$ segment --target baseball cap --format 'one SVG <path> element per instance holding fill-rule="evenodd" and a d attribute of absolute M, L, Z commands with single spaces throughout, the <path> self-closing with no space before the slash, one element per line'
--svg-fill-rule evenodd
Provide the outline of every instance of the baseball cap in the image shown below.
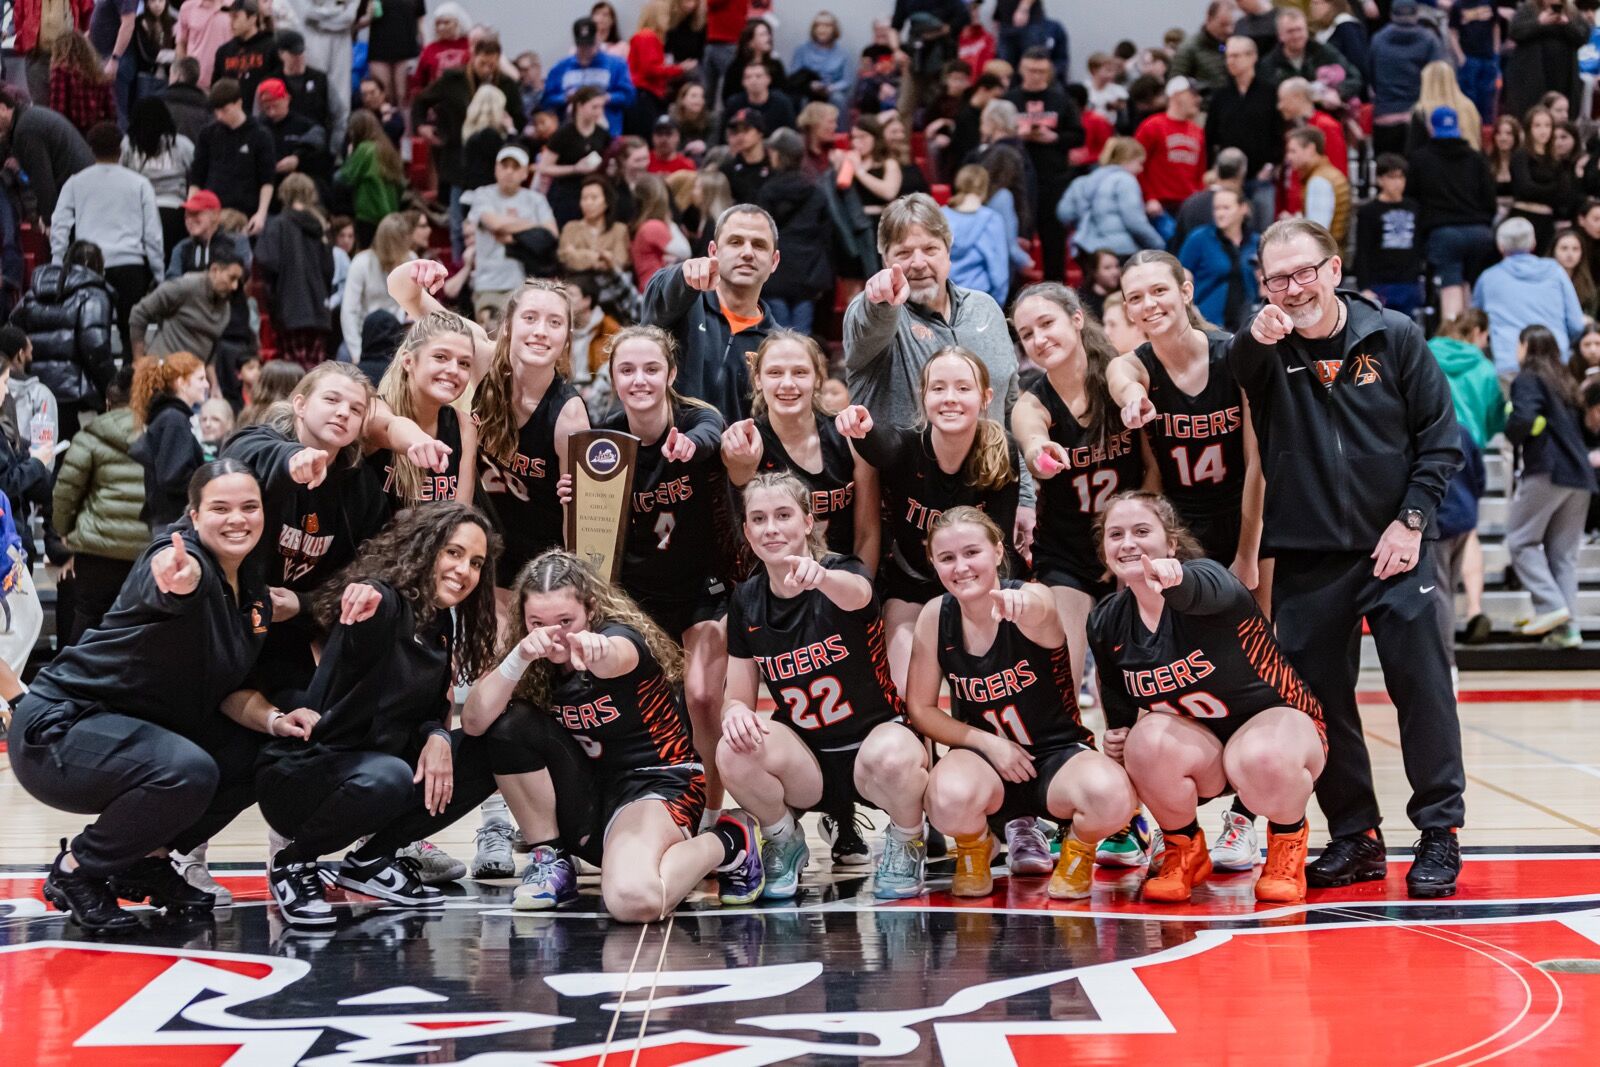
<path fill-rule="evenodd" d="M 1180 75 L 1172 78 L 1166 83 L 1165 92 L 1169 98 L 1179 93 L 1197 91 L 1194 85 L 1189 78 Z"/>
<path fill-rule="evenodd" d="M 306 44 L 304 37 L 299 31 L 287 28 L 276 31 L 276 47 L 277 51 L 297 56 L 305 54 Z"/>
<path fill-rule="evenodd" d="M 587 16 L 575 21 L 573 25 L 573 34 L 574 44 L 579 47 L 593 46 L 597 40 L 597 27 L 595 21 Z"/>
<path fill-rule="evenodd" d="M 208 190 L 202 189 L 189 196 L 182 206 L 186 212 L 216 211 L 222 210 L 220 200 L 216 194 Z"/>
<path fill-rule="evenodd" d="M 289 99 L 289 92 L 284 81 L 278 78 L 268 78 L 261 82 L 257 89 L 256 96 L 257 102 Z"/>
<path fill-rule="evenodd" d="M 529 162 L 529 154 L 523 147 L 513 144 L 508 144 L 500 148 L 496 156 L 496 163 L 509 159 L 513 159 L 521 166 L 527 166 Z"/>
<path fill-rule="evenodd" d="M 761 112 L 753 108 L 746 107 L 735 111 L 727 120 L 726 127 L 730 130 L 743 127 L 753 128 L 765 136 L 767 129 L 765 117 Z"/>
<path fill-rule="evenodd" d="M 669 115 L 663 115 L 657 118 L 652 128 L 652 133 L 680 132 L 680 128 L 673 118 Z"/>
<path fill-rule="evenodd" d="M 1433 137 L 1441 139 L 1461 138 L 1458 114 L 1453 108 L 1442 106 L 1433 110 L 1430 115 L 1430 127 Z"/>

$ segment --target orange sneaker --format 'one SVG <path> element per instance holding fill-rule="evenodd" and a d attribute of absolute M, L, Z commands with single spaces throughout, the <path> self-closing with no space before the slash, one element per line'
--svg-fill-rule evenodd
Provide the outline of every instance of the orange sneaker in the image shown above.
<path fill-rule="evenodd" d="M 986 829 L 981 835 L 974 837 L 956 837 L 956 845 L 951 893 L 958 897 L 981 897 L 990 895 L 993 890 L 993 878 L 991 864 L 994 852 L 992 835 Z"/>
<path fill-rule="evenodd" d="M 1075 836 L 1068 834 L 1061 841 L 1059 857 L 1047 887 L 1047 893 L 1053 899 L 1083 899 L 1091 896 L 1095 859 L 1095 846 L 1078 840 Z"/>
<path fill-rule="evenodd" d="M 1161 858 L 1159 874 L 1147 878 L 1143 885 L 1141 896 L 1144 901 L 1159 903 L 1181 903 L 1189 901 L 1193 887 L 1204 881 L 1213 870 L 1202 829 L 1192 837 L 1167 834 Z"/>
<path fill-rule="evenodd" d="M 1308 839 L 1308 826 L 1303 825 L 1299 831 L 1291 834 L 1269 833 L 1265 866 L 1255 885 L 1255 896 L 1259 902 L 1281 904 L 1304 902 L 1307 886 L 1305 871 Z"/>

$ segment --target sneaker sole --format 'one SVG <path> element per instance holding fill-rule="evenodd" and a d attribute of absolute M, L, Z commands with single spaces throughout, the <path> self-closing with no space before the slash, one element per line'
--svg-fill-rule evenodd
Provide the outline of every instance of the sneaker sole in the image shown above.
<path fill-rule="evenodd" d="M 476 867 L 471 870 L 471 877 L 485 880 L 511 878 L 515 876 L 515 867 L 485 867 Z"/>
<path fill-rule="evenodd" d="M 926 891 L 924 885 L 919 885 L 915 887 L 909 887 L 903 890 L 874 888 L 874 898 L 880 900 L 901 900 L 908 899 L 923 895 Z"/>
<path fill-rule="evenodd" d="M 395 904 L 415 908 L 431 908 L 442 907 L 446 900 L 442 896 L 430 899 L 421 900 L 403 896 L 390 890 L 341 875 L 335 875 L 335 884 L 343 888 L 352 890 L 361 894 Z"/>
<path fill-rule="evenodd" d="M 513 898 L 512 905 L 513 910 L 520 911 L 533 911 L 554 910 L 569 902 L 557 898 L 524 896 Z"/>
<path fill-rule="evenodd" d="M 431 886 L 449 884 L 460 880 L 468 874 L 463 864 L 457 872 L 455 867 L 443 872 L 431 873 L 425 873 L 420 876 L 423 884 Z"/>
<path fill-rule="evenodd" d="M 870 866 L 872 862 L 872 858 L 869 852 L 865 855 L 857 854 L 833 855 L 832 862 L 835 867 L 841 867 L 856 868 Z"/>
<path fill-rule="evenodd" d="M 1148 866 L 1150 859 L 1148 854 L 1126 854 L 1122 853 L 1106 854 L 1097 853 L 1095 859 L 1096 865 L 1101 867 L 1127 869 L 1140 869 Z"/>
<path fill-rule="evenodd" d="M 1029 864 L 1019 864 L 1015 866 L 1008 865 L 1008 871 L 1012 876 L 1027 877 L 1040 877 L 1052 874 L 1054 870 L 1055 864 L 1049 861 L 1041 861 Z"/>
<path fill-rule="evenodd" d="M 318 927 L 337 923 L 337 915 L 332 913 L 322 916 L 292 916 L 280 906 L 277 907 L 285 922 L 294 927 Z"/>
<path fill-rule="evenodd" d="M 764 884 L 753 893 L 745 896 L 736 896 L 719 894 L 718 898 L 720 903 L 727 906 L 743 906 L 751 904 L 761 898 L 765 888 Z"/>
<path fill-rule="evenodd" d="M 1254 870 L 1256 864 L 1254 860 L 1247 864 L 1218 859 L 1213 856 L 1212 861 L 1213 871 L 1232 874 L 1239 873 L 1248 873 Z"/>
<path fill-rule="evenodd" d="M 1076 891 L 1057 890 L 1053 887 L 1047 887 L 1047 895 L 1050 899 L 1061 900 L 1075 900 L 1088 899 L 1092 894 L 1092 889 L 1086 889 L 1080 892 Z"/>
<path fill-rule="evenodd" d="M 1407 888 L 1408 896 L 1415 899 L 1435 899 L 1456 896 L 1457 888 L 1455 883 L 1441 884 L 1411 886 L 1409 883 Z"/>
<path fill-rule="evenodd" d="M 120 921 L 104 924 L 94 924 L 86 922 L 71 909 L 64 894 L 47 884 L 43 888 L 43 894 L 48 902 L 59 911 L 67 915 L 75 925 L 86 932 L 94 934 L 105 933 L 115 933 L 135 930 L 142 925 L 135 916 L 129 915 L 126 922 Z"/>
<path fill-rule="evenodd" d="M 1307 874 L 1307 883 L 1309 888 L 1340 888 L 1361 882 L 1382 881 L 1387 878 L 1387 869 L 1383 873 L 1365 872 L 1350 876 L 1336 879 L 1325 879 L 1315 874 L 1308 867 Z"/>

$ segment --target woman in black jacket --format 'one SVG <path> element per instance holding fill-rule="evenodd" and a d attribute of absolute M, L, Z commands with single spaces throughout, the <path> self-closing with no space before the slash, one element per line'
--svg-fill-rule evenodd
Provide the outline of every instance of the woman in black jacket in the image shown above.
<path fill-rule="evenodd" d="M 104 391 L 115 371 L 111 343 L 114 327 L 115 296 L 103 276 L 103 258 L 98 246 L 81 240 L 70 245 L 62 263 L 40 265 L 32 275 L 32 287 L 9 321 L 29 336 L 33 349 L 32 371 L 53 394 L 59 406 L 58 439 L 68 440 L 78 432 L 81 412 L 103 410 Z"/>
<path fill-rule="evenodd" d="M 1532 615 L 1518 624 L 1520 633 L 1545 636 L 1546 646 L 1565 650 L 1580 647 L 1582 640 L 1577 621 L 1577 561 L 1591 495 L 1597 491 L 1596 477 L 1589 461 L 1578 402 L 1577 384 L 1563 364 L 1561 347 L 1549 329 L 1538 325 L 1526 327 L 1519 336 L 1518 357 L 1520 371 L 1512 383 L 1510 412 L 1505 423 L 1505 436 L 1516 446 L 1517 478 L 1508 513 L 1506 543 L 1519 578 L 1532 599 Z"/>
<path fill-rule="evenodd" d="M 782 257 L 762 292 L 778 325 L 805 334 L 812 333 L 816 301 L 833 289 L 831 250 L 832 223 L 823 186 L 800 171 L 806 147 L 799 133 L 785 129 L 774 132 L 766 143 L 773 172 L 761 189 L 758 203 L 773 215 L 781 235 Z"/>
<path fill-rule="evenodd" d="M 145 467 L 145 506 L 141 514 L 156 535 L 182 517 L 190 476 L 205 462 L 201 446 L 189 422 L 194 407 L 206 399 L 208 387 L 204 364 L 190 353 L 176 353 L 163 357 L 151 357 L 139 362 L 135 369 L 130 406 L 134 414 L 135 428 L 143 430 L 129 454 Z"/>
<path fill-rule="evenodd" d="M 271 315 L 280 348 L 279 358 L 291 360 L 308 369 L 329 358 L 328 335 L 331 322 L 327 306 L 334 269 L 332 250 L 326 239 L 326 224 L 314 181 L 304 174 L 292 174 L 284 178 L 276 195 L 282 210 L 268 222 L 255 248 L 255 262 L 262 272 L 270 294 Z"/>

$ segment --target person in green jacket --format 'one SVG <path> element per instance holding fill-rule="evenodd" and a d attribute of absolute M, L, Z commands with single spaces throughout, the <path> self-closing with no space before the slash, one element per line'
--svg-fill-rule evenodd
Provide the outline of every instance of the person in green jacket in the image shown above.
<path fill-rule="evenodd" d="M 352 213 L 356 221 L 357 241 L 362 248 L 370 246 L 378 224 L 384 217 L 397 211 L 404 186 L 404 174 L 400 156 L 376 117 L 370 111 L 358 110 L 351 117 L 348 130 L 349 155 L 334 178 L 337 185 L 350 189 L 352 198 Z"/>
<path fill-rule="evenodd" d="M 1469 308 L 1443 325 L 1438 334 L 1427 343 L 1447 378 L 1457 419 L 1481 451 L 1502 431 L 1506 420 L 1506 404 L 1494 366 L 1484 351 L 1490 338 L 1488 316 L 1479 308 Z M 1440 540 L 1438 551 L 1452 560 L 1451 572 L 1458 572 L 1465 597 L 1467 622 L 1464 640 L 1470 644 L 1486 642 L 1492 631 L 1492 622 L 1482 611 L 1484 576 L 1483 550 L 1476 529 Z"/>
<path fill-rule="evenodd" d="M 106 391 L 109 408 L 73 437 L 54 486 L 53 499 L 55 521 L 74 557 L 63 567 L 62 578 L 74 581 L 73 618 L 57 620 L 62 648 L 74 643 L 86 630 L 97 627 L 115 599 L 135 561 L 150 543 L 150 526 L 140 517 L 145 499 L 143 466 L 128 454 L 135 434 L 133 415 L 128 406 L 132 375 L 131 363 L 120 370 Z"/>

